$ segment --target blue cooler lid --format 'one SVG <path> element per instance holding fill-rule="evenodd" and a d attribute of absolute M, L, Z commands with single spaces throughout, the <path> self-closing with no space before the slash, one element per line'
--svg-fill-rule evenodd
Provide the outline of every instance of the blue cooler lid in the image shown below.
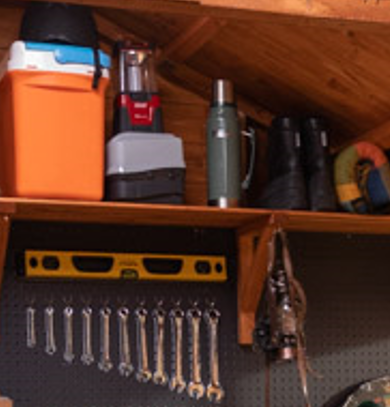
<path fill-rule="evenodd" d="M 52 52 L 57 63 L 62 64 L 73 64 L 94 65 L 94 51 L 92 48 L 68 45 L 49 43 L 25 42 L 26 51 L 27 50 L 45 52 Z M 103 68 L 109 69 L 111 66 L 111 58 L 101 50 L 98 51 L 100 64 Z"/>

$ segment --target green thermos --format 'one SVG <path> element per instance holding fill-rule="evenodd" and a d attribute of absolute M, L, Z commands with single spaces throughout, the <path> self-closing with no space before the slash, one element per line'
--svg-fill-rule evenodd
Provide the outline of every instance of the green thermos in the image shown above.
<path fill-rule="evenodd" d="M 212 100 L 207 123 L 207 164 L 208 186 L 208 201 L 209 205 L 216 206 L 223 208 L 239 206 L 242 188 L 246 186 L 241 184 L 241 132 L 238 117 L 237 109 L 235 101 L 232 83 L 227 80 L 219 79 L 214 81 Z M 251 174 L 248 175 L 244 184 L 248 185 Z M 250 166 L 250 174 L 253 168 L 253 158 L 252 156 Z M 251 140 L 253 143 L 254 139 L 252 136 Z M 251 150 L 254 152 L 253 145 Z"/>

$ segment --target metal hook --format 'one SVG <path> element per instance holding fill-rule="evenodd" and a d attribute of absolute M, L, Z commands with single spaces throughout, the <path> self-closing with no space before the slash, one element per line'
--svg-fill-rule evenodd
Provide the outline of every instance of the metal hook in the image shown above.
<path fill-rule="evenodd" d="M 215 307 L 216 301 L 215 297 L 213 298 L 206 298 L 205 303 L 207 308 L 212 309 L 216 308 Z"/>
<path fill-rule="evenodd" d="M 189 300 L 190 306 L 194 308 L 198 308 L 199 304 L 199 299 L 197 298 L 193 300 L 189 299 L 191 300 Z"/>
<path fill-rule="evenodd" d="M 47 306 L 48 307 L 53 307 L 54 305 L 54 298 L 52 294 L 48 296 L 46 300 Z"/>
<path fill-rule="evenodd" d="M 127 298 L 123 297 L 118 295 L 116 300 L 117 300 L 118 307 L 121 308 L 127 307 Z"/>
<path fill-rule="evenodd" d="M 69 307 L 72 303 L 73 298 L 72 295 L 67 296 L 63 295 L 62 300 L 66 307 Z"/>
<path fill-rule="evenodd" d="M 156 305 L 156 308 L 162 308 L 164 304 L 164 301 L 161 297 L 160 299 L 156 299 L 155 301 Z"/>
<path fill-rule="evenodd" d="M 99 298 L 101 298 L 100 302 L 101 304 L 101 308 L 108 308 L 110 303 L 110 299 L 106 296 L 102 296 Z"/>
<path fill-rule="evenodd" d="M 173 307 L 180 307 L 180 306 L 182 302 L 182 300 L 181 299 L 177 299 L 173 297 L 171 297 L 169 303 L 171 303 Z"/>
<path fill-rule="evenodd" d="M 26 297 L 26 303 L 27 303 L 26 305 L 31 307 L 35 306 L 36 300 L 36 298 L 34 294 L 27 294 Z"/>
<path fill-rule="evenodd" d="M 90 307 L 90 306 L 92 302 L 92 300 L 91 296 L 83 296 L 85 295 L 81 296 L 81 302 L 84 307 Z"/>

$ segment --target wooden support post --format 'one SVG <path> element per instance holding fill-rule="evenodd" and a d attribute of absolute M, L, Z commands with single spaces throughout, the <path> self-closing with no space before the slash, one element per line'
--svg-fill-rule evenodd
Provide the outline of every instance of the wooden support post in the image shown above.
<path fill-rule="evenodd" d="M 268 244 L 276 226 L 273 215 L 267 219 L 266 223 L 262 224 L 255 228 L 248 229 L 244 229 L 238 232 L 239 267 L 238 280 L 238 340 L 240 345 L 251 345 L 253 341 L 252 335 L 255 325 L 255 319 L 257 310 L 261 295 L 263 285 L 267 274 L 268 262 Z"/>
<path fill-rule="evenodd" d="M 3 279 L 4 269 L 4 265 L 6 257 L 7 252 L 9 232 L 10 226 L 10 217 L 6 215 L 0 216 L 0 288 Z M 0 396 L 0 407 L 12 407 L 13 405 L 12 401 L 8 398 Z"/>
<path fill-rule="evenodd" d="M 0 217 L 0 287 L 1 289 L 1 284 L 3 279 L 4 267 L 7 251 L 9 234 L 10 224 L 10 217 L 6 215 L 4 215 Z M 2 407 L 1 404 L 0 407 Z"/>
<path fill-rule="evenodd" d="M 5 215 L 4 215 L 0 217 L 0 288 L 3 277 L 4 269 L 4 265 L 6 257 L 7 251 L 9 234 L 10 224 L 10 220 L 9 216 Z"/>

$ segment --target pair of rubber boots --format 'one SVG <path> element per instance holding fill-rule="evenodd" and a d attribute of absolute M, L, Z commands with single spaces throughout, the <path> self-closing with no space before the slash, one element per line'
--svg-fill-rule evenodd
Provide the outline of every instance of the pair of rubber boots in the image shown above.
<path fill-rule="evenodd" d="M 328 136 L 323 119 L 314 117 L 308 118 L 301 123 L 291 117 L 277 117 L 273 121 L 269 131 L 268 144 L 268 182 L 260 199 L 260 207 L 276 209 L 281 209 L 323 211 L 333 211 L 337 209 L 331 161 L 328 148 Z"/>

